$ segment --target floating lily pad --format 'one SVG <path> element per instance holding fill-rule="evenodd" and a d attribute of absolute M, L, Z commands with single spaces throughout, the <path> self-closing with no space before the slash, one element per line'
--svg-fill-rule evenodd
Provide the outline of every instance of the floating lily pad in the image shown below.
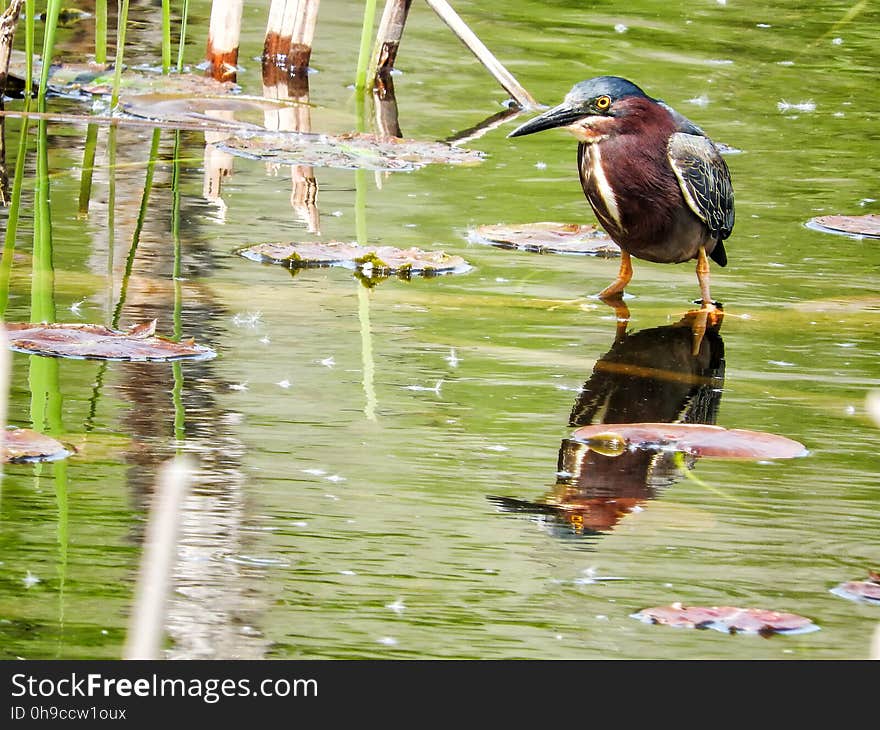
<path fill-rule="evenodd" d="M 63 358 L 129 361 L 168 361 L 189 359 L 198 360 L 213 358 L 216 354 L 213 350 L 190 341 L 177 342 L 155 335 L 156 320 L 133 326 L 126 331 L 118 331 L 94 324 L 60 324 L 6 323 L 11 349 L 18 352 Z"/>
<path fill-rule="evenodd" d="M 712 629 L 732 634 L 741 633 L 765 635 L 778 634 L 798 634 L 816 631 L 820 628 L 809 619 L 792 613 L 784 613 L 763 609 L 728 607 L 686 607 L 679 603 L 675 603 L 669 606 L 656 607 L 643 609 L 631 616 L 646 623 L 667 625 L 682 628 Z"/>
<path fill-rule="evenodd" d="M 281 164 L 383 171 L 409 171 L 434 163 L 457 165 L 471 165 L 479 163 L 483 157 L 482 153 L 468 150 L 440 142 L 430 142 L 378 136 L 360 133 L 351 133 L 335 136 L 320 134 L 292 132 L 272 132 L 252 133 L 237 134 L 215 144 L 219 148 L 239 156 Z"/>
<path fill-rule="evenodd" d="M 829 591 L 833 594 L 854 601 L 880 605 L 880 574 L 872 571 L 866 580 L 856 581 L 850 581 L 842 583 Z"/>
<path fill-rule="evenodd" d="M 768 433 L 739 429 L 727 429 L 717 426 L 700 424 L 637 423 L 599 424 L 581 427 L 573 433 L 572 438 L 585 443 L 595 450 L 609 456 L 628 450 L 640 449 L 662 451 L 681 452 L 697 457 L 746 458 L 753 459 L 779 459 L 805 456 L 808 452 L 801 443 L 784 437 Z"/>
<path fill-rule="evenodd" d="M 60 442 L 53 438 L 29 429 L 10 427 L 0 433 L 0 460 L 4 463 L 24 463 L 62 459 L 69 456 L 71 452 Z"/>
<path fill-rule="evenodd" d="M 814 217 L 808 222 L 807 226 L 813 229 L 821 231 L 860 237 L 880 238 L 880 214 L 867 214 L 859 216 L 834 215 Z"/>
<path fill-rule="evenodd" d="M 605 232 L 591 225 L 584 225 L 549 222 L 540 222 L 514 225 L 498 224 L 480 226 L 469 233 L 469 240 L 476 243 L 482 243 L 502 248 L 515 249 L 538 253 L 578 254 L 608 257 L 620 256 L 620 249 Z"/>
<path fill-rule="evenodd" d="M 418 248 L 399 249 L 391 246 L 361 246 L 353 242 L 328 241 L 321 242 L 265 243 L 239 250 L 239 254 L 249 259 L 267 263 L 281 264 L 293 268 L 338 265 L 344 265 L 355 268 L 364 275 L 384 275 L 395 274 L 406 277 L 415 274 L 428 276 L 449 273 L 461 273 L 471 268 L 462 257 L 448 254 L 442 251 L 424 251 Z"/>

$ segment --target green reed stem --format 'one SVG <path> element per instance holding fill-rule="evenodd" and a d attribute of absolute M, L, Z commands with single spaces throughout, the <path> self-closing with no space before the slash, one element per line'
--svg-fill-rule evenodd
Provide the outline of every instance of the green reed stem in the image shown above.
<path fill-rule="evenodd" d="M 129 7 L 129 0 L 118 0 L 118 12 L 116 52 L 114 64 L 114 74 L 111 98 L 111 108 L 115 108 L 118 102 L 121 79 L 121 75 L 123 64 L 127 19 Z"/>
<path fill-rule="evenodd" d="M 375 18 L 376 4 L 376 0 L 366 0 L 362 28 L 358 60 L 356 81 L 355 86 L 357 90 L 364 90 L 367 86 L 367 75 L 371 52 L 371 44 Z"/>
<path fill-rule="evenodd" d="M 107 45 L 108 15 L 107 0 L 96 0 L 95 11 L 95 61 L 99 64 L 105 64 L 107 60 Z"/>
<path fill-rule="evenodd" d="M 48 153 L 47 122 L 43 120 L 38 122 L 37 155 L 37 169 L 35 191 L 33 235 L 33 251 L 31 301 L 31 317 L 33 322 L 54 322 L 56 315 L 54 297 L 54 276 L 51 213 L 49 202 L 50 196 L 50 189 L 48 167 Z"/>
<path fill-rule="evenodd" d="M 35 39 L 35 0 L 26 0 L 25 5 L 25 70 L 25 98 L 30 99 L 33 94 L 33 62 Z"/>
<path fill-rule="evenodd" d="M 161 129 L 157 128 L 153 133 L 151 147 L 146 171 L 143 194 L 130 249 L 127 259 L 120 291 L 120 295 L 112 319 L 112 327 L 117 328 L 126 297 L 128 285 L 137 251 L 140 236 L 146 217 L 149 199 L 152 186 L 156 161 L 158 153 Z"/>
<path fill-rule="evenodd" d="M 80 216 L 86 216 L 89 211 L 90 199 L 92 184 L 97 143 L 98 130 L 98 126 L 94 124 L 88 124 L 84 148 L 79 195 L 79 204 L 78 211 Z"/>
<path fill-rule="evenodd" d="M 169 74 L 171 67 L 171 15 L 170 0 L 162 0 L 162 74 Z"/>
<path fill-rule="evenodd" d="M 21 200 L 21 195 L 28 141 L 29 120 L 25 118 L 22 122 L 16 156 L 15 169 L 2 256 L 0 260 L 0 318 L 4 317 L 8 302 L 9 286 L 13 261 Z M 25 110 L 30 106 L 30 99 L 25 99 Z"/>
<path fill-rule="evenodd" d="M 38 92 L 38 99 L 40 102 L 40 111 L 44 111 L 43 104 L 48 88 L 48 82 L 51 66 L 51 62 L 54 50 L 55 38 L 59 15 L 61 10 L 61 0 L 48 0 L 43 41 L 42 63 L 40 85 Z"/>
<path fill-rule="evenodd" d="M 188 16 L 189 0 L 183 0 L 183 4 L 181 14 L 181 19 L 180 36 L 178 52 L 177 64 L 176 68 L 178 73 L 183 73 L 183 63 L 186 37 Z"/>

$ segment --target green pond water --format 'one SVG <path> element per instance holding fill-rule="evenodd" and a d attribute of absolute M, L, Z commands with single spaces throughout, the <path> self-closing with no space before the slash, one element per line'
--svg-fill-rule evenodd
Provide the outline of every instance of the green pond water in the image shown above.
<path fill-rule="evenodd" d="M 672 105 L 739 153 L 729 154 L 738 214 L 725 270 L 713 265 L 713 293 L 727 312 L 718 337 L 710 340 L 716 368 L 707 392 L 719 426 L 776 433 L 804 443 L 809 455 L 794 460 L 698 460 L 653 490 L 636 480 L 617 492 L 596 485 L 590 514 L 611 513 L 597 534 L 555 514 L 505 510 L 493 496 L 539 504 L 555 492 L 560 450 L 579 391 L 616 340 L 613 310 L 588 297 L 613 280 L 618 259 L 534 254 L 469 243 L 469 230 L 490 223 L 595 222 L 577 182 L 574 139 L 560 131 L 508 141 L 522 115 L 464 145 L 487 155 L 477 167 L 434 166 L 390 175 L 315 167 L 321 238 L 438 250 L 464 256 L 473 269 L 461 275 L 384 281 L 368 290 L 344 267 L 289 271 L 240 257 L 237 248 L 266 241 L 316 240 L 291 203 L 291 167 L 234 157 L 218 191 L 205 183 L 205 134 L 162 130 L 143 224 L 138 224 L 154 131 L 144 127 L 99 128 L 88 213 L 80 210 L 85 125 L 46 124 L 53 277 L 32 276 L 37 122 L 31 124 L 20 220 L 5 319 L 130 325 L 156 318 L 161 335 L 190 337 L 217 350 L 216 359 L 181 365 L 61 360 L 14 353 L 8 422 L 54 435 L 77 452 L 54 463 L 6 465 L 0 495 L 0 657 L 113 658 L 122 656 L 150 497 L 162 462 L 182 452 L 198 465 L 184 506 L 166 621 L 168 656 L 178 658 L 854 659 L 867 657 L 880 606 L 843 600 L 828 590 L 880 566 L 880 485 L 877 478 L 878 429 L 866 411 L 866 395 L 880 386 L 880 249 L 877 241 L 818 232 L 804 226 L 814 215 L 878 213 L 878 4 L 841 2 L 520 2 L 455 2 L 456 10 L 536 99 L 555 105 L 575 82 L 599 74 L 623 75 Z M 448 138 L 503 110 L 507 95 L 424 4 L 414 3 L 394 76 L 402 135 L 428 141 Z M 353 85 L 361 23 L 360 3 L 326 0 L 319 16 L 310 80 L 313 130 L 344 133 L 359 125 Z M 647 625 L 630 617 L 638 609 L 674 603 L 755 607 L 803 614 L 822 628 L 814 633 L 766 638 Z M 694 266 L 635 263 L 629 329 L 636 334 L 676 323 L 698 295 Z M 268 1 L 247 3 L 238 80 L 245 94 L 262 94 L 259 62 Z M 158 8 L 134 2 L 128 62 L 159 62 Z M 192 4 L 187 63 L 200 61 L 210 5 Z M 73 56 L 90 51 L 92 20 L 61 30 L 59 52 Z M 646 362 L 668 369 L 674 346 L 652 339 Z M 13 172 L 22 121 L 6 119 L 7 160 Z M 89 102 L 51 99 L 52 110 L 85 114 Z M 646 399 L 643 420 L 658 420 L 658 404 Z M 654 397 L 676 397 L 665 383 Z"/>

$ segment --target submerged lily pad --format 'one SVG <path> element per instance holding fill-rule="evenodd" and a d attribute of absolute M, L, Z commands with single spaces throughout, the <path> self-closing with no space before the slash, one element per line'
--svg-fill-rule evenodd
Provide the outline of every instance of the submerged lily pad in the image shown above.
<path fill-rule="evenodd" d="M 724 606 L 720 607 L 686 607 L 679 603 L 675 603 L 669 606 L 646 608 L 632 615 L 632 617 L 649 624 L 660 624 L 682 628 L 712 629 L 732 634 L 740 633 L 757 634 L 765 636 L 776 633 L 783 634 L 798 634 L 816 631 L 820 628 L 809 619 L 792 613 L 786 613 L 763 609 Z"/>
<path fill-rule="evenodd" d="M 611 257 L 620 255 L 620 249 L 605 232 L 591 225 L 570 224 L 553 222 L 540 222 L 514 225 L 498 224 L 480 226 L 470 232 L 468 239 L 473 242 L 491 245 L 502 248 L 522 250 L 537 253 L 578 254 Z"/>
<path fill-rule="evenodd" d="M 232 82 L 222 82 L 200 73 L 195 74 L 181 73 L 162 74 L 159 70 L 123 69 L 120 81 L 120 91 L 124 95 L 148 94 L 152 93 L 175 94 L 189 97 L 196 96 L 225 94 L 240 88 Z M 79 63 L 52 64 L 49 75 L 49 87 L 52 91 L 70 94 L 108 95 L 112 93 L 114 68 L 111 64 Z M 10 61 L 9 72 L 10 76 L 23 80 L 26 73 L 26 55 L 20 51 L 13 51 Z M 34 57 L 34 79 L 40 79 L 42 65 L 39 57 Z"/>
<path fill-rule="evenodd" d="M 418 248 L 401 249 L 390 246 L 361 246 L 353 242 L 328 241 L 328 242 L 263 243 L 239 250 L 239 254 L 249 259 L 267 263 L 281 264 L 293 268 L 338 265 L 345 265 L 355 268 L 364 275 L 383 275 L 396 274 L 402 276 L 417 274 L 428 276 L 446 273 L 461 273 L 471 268 L 462 257 L 448 254 L 442 251 L 424 251 Z"/>
<path fill-rule="evenodd" d="M 0 433 L 0 460 L 4 463 L 26 463 L 61 459 L 69 456 L 71 452 L 60 442 L 53 438 L 29 429 L 10 427 Z"/>
<path fill-rule="evenodd" d="M 833 594 L 857 602 L 863 602 L 871 604 L 880 605 L 880 574 L 870 571 L 868 579 L 859 581 L 849 581 L 842 583 L 829 591 Z"/>
<path fill-rule="evenodd" d="M 383 171 L 409 171 L 434 163 L 457 165 L 472 165 L 481 162 L 483 154 L 440 142 L 430 142 L 379 136 L 361 133 L 349 133 L 336 136 L 310 133 L 269 131 L 258 133 L 240 133 L 218 142 L 216 146 L 234 155 L 281 164 Z"/>
<path fill-rule="evenodd" d="M 171 123 L 210 120 L 219 121 L 228 126 L 239 128 L 261 129 L 265 112 L 290 108 L 297 104 L 290 101 L 238 95 L 213 95 L 205 94 L 196 96 L 177 93 L 149 93 L 137 94 L 120 100 L 120 105 L 126 114 L 143 118 Z M 217 112 L 235 112 L 240 118 L 234 120 L 218 118 Z M 240 119 L 241 114 L 250 114 L 254 119 L 253 123 Z"/>
<path fill-rule="evenodd" d="M 610 456 L 634 449 L 681 452 L 697 457 L 745 458 L 756 459 L 779 459 L 805 456 L 808 452 L 801 443 L 784 437 L 768 433 L 739 429 L 727 429 L 718 426 L 701 424 L 635 423 L 610 424 L 585 425 L 574 432 L 571 438 L 585 443 L 599 452 Z"/>
<path fill-rule="evenodd" d="M 861 237 L 880 238 L 880 214 L 867 214 L 858 216 L 834 215 L 814 217 L 808 222 L 807 226 L 815 230 Z"/>
<path fill-rule="evenodd" d="M 19 323 L 6 323 L 11 349 L 18 352 L 54 357 L 126 361 L 168 361 L 189 359 L 198 360 L 213 358 L 216 353 L 209 348 L 197 345 L 192 341 L 177 342 L 155 335 L 156 320 L 133 326 L 126 331 L 118 331 L 96 324 L 57 323 L 47 324 Z"/>

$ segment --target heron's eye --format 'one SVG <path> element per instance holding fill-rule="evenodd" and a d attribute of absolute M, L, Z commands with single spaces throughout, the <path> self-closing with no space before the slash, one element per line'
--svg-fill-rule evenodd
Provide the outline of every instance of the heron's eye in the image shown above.
<path fill-rule="evenodd" d="M 601 111 L 607 110 L 611 104 L 611 100 L 609 96 L 604 95 L 597 98 L 595 102 L 596 108 Z"/>

